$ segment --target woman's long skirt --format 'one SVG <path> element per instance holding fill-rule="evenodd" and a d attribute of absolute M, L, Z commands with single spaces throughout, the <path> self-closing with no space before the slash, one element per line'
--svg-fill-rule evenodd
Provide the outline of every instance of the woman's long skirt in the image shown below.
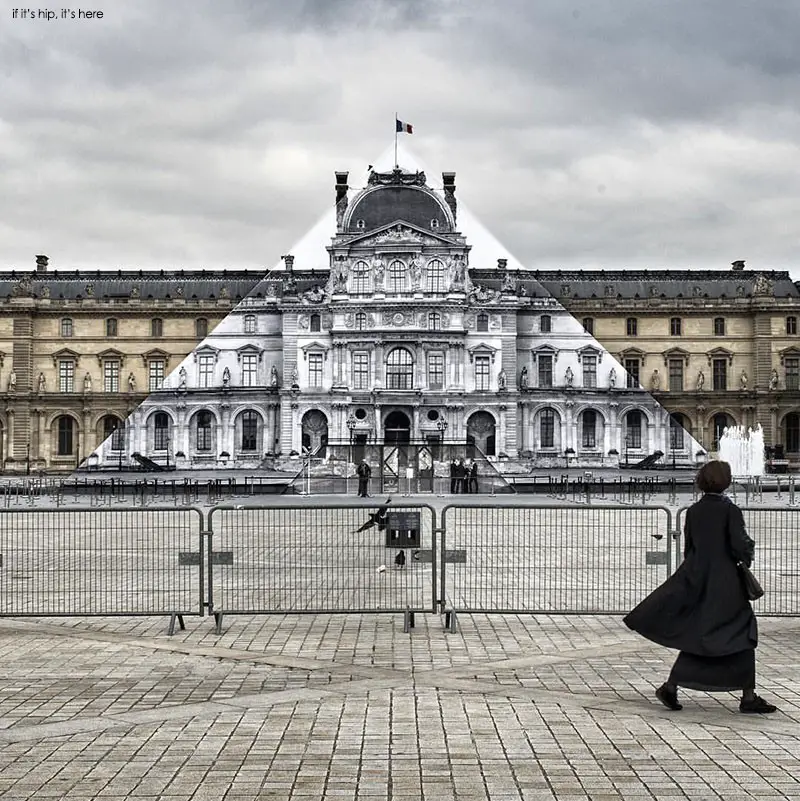
<path fill-rule="evenodd" d="M 728 692 L 755 688 L 755 649 L 750 649 L 733 654 L 719 657 L 699 656 L 680 652 L 670 674 L 668 681 L 673 684 L 690 689 L 709 692 Z"/>

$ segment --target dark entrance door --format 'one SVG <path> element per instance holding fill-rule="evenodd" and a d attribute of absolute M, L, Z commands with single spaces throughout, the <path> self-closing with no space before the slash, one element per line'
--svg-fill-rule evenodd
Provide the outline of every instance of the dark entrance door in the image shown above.
<path fill-rule="evenodd" d="M 407 474 L 406 470 L 409 464 L 410 436 L 410 418 L 402 411 L 392 411 L 386 418 L 384 422 L 384 443 L 382 465 L 382 488 L 384 492 L 397 492 L 406 486 Z"/>

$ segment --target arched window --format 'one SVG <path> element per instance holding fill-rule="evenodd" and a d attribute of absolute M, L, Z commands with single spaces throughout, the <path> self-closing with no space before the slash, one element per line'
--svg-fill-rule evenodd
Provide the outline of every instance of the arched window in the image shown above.
<path fill-rule="evenodd" d="M 410 352 L 404 348 L 395 348 L 388 355 L 386 362 L 386 381 L 388 389 L 413 389 L 413 370 L 414 366 L 412 356 Z"/>
<path fill-rule="evenodd" d="M 718 450 L 720 440 L 723 435 L 725 428 L 734 425 L 734 421 L 725 413 L 721 412 L 714 415 L 712 423 L 713 431 L 713 449 Z"/>
<path fill-rule="evenodd" d="M 240 447 L 242 451 L 257 451 L 258 429 L 259 416 L 254 410 L 247 410 L 242 413 L 241 418 L 241 434 Z"/>
<path fill-rule="evenodd" d="M 488 314 L 482 312 L 477 315 L 477 332 L 488 332 L 489 328 L 489 318 Z"/>
<path fill-rule="evenodd" d="M 107 415 L 103 420 L 103 438 L 105 442 L 111 437 L 110 448 L 115 451 L 123 450 L 124 438 L 124 425 L 120 419 L 112 415 Z"/>
<path fill-rule="evenodd" d="M 589 409 L 583 411 L 581 418 L 582 447 L 586 449 L 594 449 L 597 444 L 597 414 L 595 410 Z"/>
<path fill-rule="evenodd" d="M 670 449 L 674 451 L 679 450 L 683 450 L 685 446 L 684 427 L 684 418 L 682 414 L 678 413 L 670 414 Z"/>
<path fill-rule="evenodd" d="M 444 293 L 447 289 L 445 279 L 445 272 L 443 263 L 438 259 L 432 259 L 427 266 L 427 291 L 434 293 Z"/>
<path fill-rule="evenodd" d="M 154 417 L 154 451 L 168 451 L 170 423 L 170 417 L 164 412 L 157 412 Z"/>
<path fill-rule="evenodd" d="M 785 452 L 796 453 L 800 451 L 800 414 L 793 412 L 786 415 L 785 422 Z"/>
<path fill-rule="evenodd" d="M 61 337 L 72 337 L 74 331 L 72 318 L 64 318 L 61 320 L 60 327 Z"/>
<path fill-rule="evenodd" d="M 625 418 L 626 424 L 626 448 L 639 449 L 642 447 L 642 414 L 640 410 L 633 410 L 628 412 Z"/>
<path fill-rule="evenodd" d="M 208 320 L 205 318 L 197 318 L 195 322 L 195 330 L 197 338 L 205 338 L 208 334 Z"/>
<path fill-rule="evenodd" d="M 359 261 L 352 267 L 351 274 L 351 294 L 368 294 L 370 290 L 370 269 L 368 264 L 363 261 Z"/>
<path fill-rule="evenodd" d="M 244 319 L 244 333 L 249 334 L 256 334 L 256 316 L 252 314 L 247 314 Z"/>
<path fill-rule="evenodd" d="M 356 329 L 361 330 L 365 329 L 367 325 L 367 317 L 366 313 L 362 312 L 358 312 L 355 316 L 355 325 Z"/>
<path fill-rule="evenodd" d="M 206 410 L 202 410 L 197 413 L 196 420 L 196 449 L 199 451 L 212 451 L 212 416 L 210 412 Z"/>
<path fill-rule="evenodd" d="M 555 411 L 550 408 L 544 408 L 540 414 L 540 447 L 547 449 L 555 447 Z"/>
<path fill-rule="evenodd" d="M 151 321 L 151 337 L 157 338 L 161 338 L 163 335 L 163 320 L 160 318 L 152 318 Z"/>
<path fill-rule="evenodd" d="M 321 316 L 318 314 L 312 314 L 310 320 L 310 330 L 313 332 L 321 332 Z"/>
<path fill-rule="evenodd" d="M 64 414 L 57 419 L 57 456 L 70 456 L 74 455 L 75 438 L 75 422 L 73 418 Z"/>
<path fill-rule="evenodd" d="M 395 293 L 405 292 L 406 288 L 406 266 L 402 261 L 396 260 L 389 265 L 388 274 L 388 291 Z"/>
<path fill-rule="evenodd" d="M 441 315 L 437 312 L 431 312 L 428 316 L 428 328 L 431 330 L 441 330 Z"/>
<path fill-rule="evenodd" d="M 551 319 L 550 315 L 541 315 L 540 320 L 540 333 L 551 333 Z"/>

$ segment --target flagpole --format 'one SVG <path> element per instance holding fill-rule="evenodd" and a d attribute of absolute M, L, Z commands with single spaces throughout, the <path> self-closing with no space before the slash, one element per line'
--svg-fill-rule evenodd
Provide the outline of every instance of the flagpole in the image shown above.
<path fill-rule="evenodd" d="M 399 168 L 398 167 L 397 150 L 397 125 L 398 117 L 396 111 L 395 118 L 395 138 L 394 145 L 395 165 L 395 169 Z"/>

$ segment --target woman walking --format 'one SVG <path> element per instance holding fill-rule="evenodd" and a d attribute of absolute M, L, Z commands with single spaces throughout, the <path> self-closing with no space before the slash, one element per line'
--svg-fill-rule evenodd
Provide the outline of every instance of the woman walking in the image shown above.
<path fill-rule="evenodd" d="M 743 691 L 739 707 L 741 713 L 771 713 L 778 709 L 755 693 L 755 650 L 758 641 L 757 622 L 741 581 L 737 564 L 741 562 L 749 567 L 754 555 L 754 542 L 747 534 L 741 510 L 722 493 L 731 483 L 730 465 L 723 461 L 710 461 L 700 469 L 696 478 L 697 487 L 705 494 L 687 511 L 684 528 L 684 561 L 670 578 L 646 598 L 623 619 L 627 626 L 649 640 L 680 651 L 668 679 L 654 694 L 670 710 L 683 709 L 678 700 L 678 687 L 710 692 Z"/>

